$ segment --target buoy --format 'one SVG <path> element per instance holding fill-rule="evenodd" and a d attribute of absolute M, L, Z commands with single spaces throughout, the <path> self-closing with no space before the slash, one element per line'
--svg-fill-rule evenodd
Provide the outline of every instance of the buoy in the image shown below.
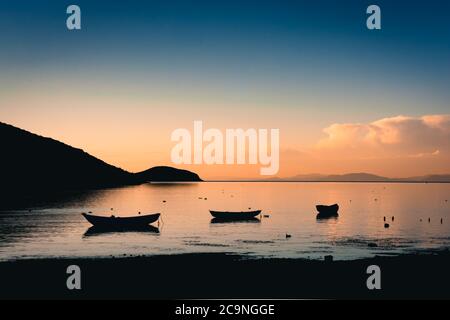
<path fill-rule="evenodd" d="M 161 201 L 164 203 L 166 203 L 166 200 Z"/>
<path fill-rule="evenodd" d="M 286 238 L 291 238 L 292 236 L 290 234 L 286 234 Z"/>
<path fill-rule="evenodd" d="M 392 221 L 396 220 L 395 219 L 394 215 L 393 217 L 392 215 Z"/>
<path fill-rule="evenodd" d="M 385 223 L 384 226 L 385 228 L 389 228 L 391 226 L 387 223 Z"/>

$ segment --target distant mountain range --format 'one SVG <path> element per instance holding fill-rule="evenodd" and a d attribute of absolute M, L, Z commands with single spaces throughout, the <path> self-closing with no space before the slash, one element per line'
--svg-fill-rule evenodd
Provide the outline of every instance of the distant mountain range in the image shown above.
<path fill-rule="evenodd" d="M 106 163 L 99 159 L 92 156 L 80 149 L 74 148 L 61 142 L 34 134 L 18 128 L 0 122 L 0 189 L 3 194 L 21 191 L 29 193 L 37 193 L 43 191 L 63 191 L 110 187 L 126 185 L 139 184 L 150 181 L 174 182 L 179 181 L 202 181 L 198 175 L 192 172 L 169 167 L 155 167 L 139 173 L 131 173 Z"/>
<path fill-rule="evenodd" d="M 269 181 L 287 181 L 310 182 L 378 182 L 450 182 L 450 174 L 438 175 L 432 175 L 420 176 L 405 178 L 390 178 L 376 175 L 368 173 L 347 173 L 349 174 L 335 175 L 307 174 L 303 175 L 297 175 L 293 177 L 285 178 L 274 178 Z"/>

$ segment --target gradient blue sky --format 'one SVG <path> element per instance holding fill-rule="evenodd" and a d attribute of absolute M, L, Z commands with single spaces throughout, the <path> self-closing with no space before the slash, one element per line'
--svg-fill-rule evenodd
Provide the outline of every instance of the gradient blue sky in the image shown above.
<path fill-rule="evenodd" d="M 164 162 L 171 130 L 181 126 L 191 126 L 193 120 L 203 120 L 211 127 L 251 127 L 280 128 L 283 135 L 282 148 L 299 150 L 312 145 L 323 136 L 322 129 L 334 123 L 369 123 L 375 120 L 399 115 L 418 116 L 429 114 L 447 114 L 450 107 L 450 1 L 418 1 L 323 1 L 134 1 L 11 1 L 3 0 L 0 4 L 0 120 L 83 147 L 93 154 L 130 170 L 136 170 Z M 70 4 L 78 4 L 82 11 L 82 30 L 69 32 L 65 26 L 65 9 Z M 382 10 L 382 31 L 367 31 L 365 10 L 369 4 L 378 4 Z M 128 153 L 151 149 L 145 158 L 128 163 L 119 149 L 125 145 Z M 117 126 L 126 128 L 126 122 L 133 128 L 121 143 L 101 143 L 102 139 L 121 141 L 114 133 Z M 147 127 L 154 124 L 155 132 Z"/>

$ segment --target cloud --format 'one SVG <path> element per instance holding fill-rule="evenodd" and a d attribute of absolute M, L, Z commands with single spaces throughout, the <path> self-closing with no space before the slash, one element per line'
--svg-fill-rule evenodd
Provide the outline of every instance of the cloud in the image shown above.
<path fill-rule="evenodd" d="M 417 117 L 399 116 L 381 119 L 370 123 L 365 124 L 359 123 L 333 124 L 323 130 L 327 137 L 319 141 L 315 149 L 322 151 L 344 151 L 351 152 L 353 156 L 366 157 L 424 157 L 431 156 L 436 157 L 442 154 L 450 152 L 450 115 L 426 115 L 421 117 Z"/>

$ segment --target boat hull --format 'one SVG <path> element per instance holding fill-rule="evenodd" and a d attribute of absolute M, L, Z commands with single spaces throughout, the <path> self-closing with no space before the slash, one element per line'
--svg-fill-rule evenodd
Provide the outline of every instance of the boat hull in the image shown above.
<path fill-rule="evenodd" d="M 223 221 L 228 221 L 245 220 L 249 220 L 253 219 L 260 214 L 261 214 L 261 210 L 252 211 L 244 212 L 228 212 L 214 211 L 210 210 L 211 215 L 216 219 Z"/>
<path fill-rule="evenodd" d="M 328 205 L 317 205 L 316 208 L 318 212 L 317 218 L 320 219 L 320 218 L 324 218 L 337 217 L 338 215 L 339 205 L 337 204 L 333 204 L 335 205 L 326 206 Z"/>
<path fill-rule="evenodd" d="M 159 213 L 149 215 L 145 215 L 132 217 L 108 217 L 98 216 L 82 213 L 83 217 L 90 223 L 94 226 L 99 228 L 108 229 L 127 229 L 144 228 L 155 222 L 159 219 L 160 215 Z"/>

